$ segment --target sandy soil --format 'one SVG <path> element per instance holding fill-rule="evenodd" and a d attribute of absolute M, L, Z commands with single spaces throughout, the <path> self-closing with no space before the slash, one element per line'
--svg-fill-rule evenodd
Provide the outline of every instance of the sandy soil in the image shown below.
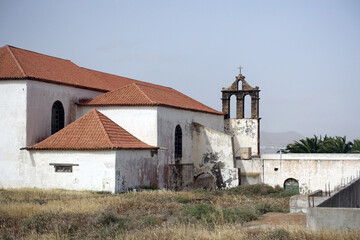
<path fill-rule="evenodd" d="M 257 227 L 266 228 L 270 228 L 294 226 L 299 227 L 306 227 L 306 214 L 298 214 L 282 213 L 270 212 L 259 217 L 259 219 L 255 221 L 249 222 L 245 224 L 245 227 L 250 228 L 259 228 Z"/>

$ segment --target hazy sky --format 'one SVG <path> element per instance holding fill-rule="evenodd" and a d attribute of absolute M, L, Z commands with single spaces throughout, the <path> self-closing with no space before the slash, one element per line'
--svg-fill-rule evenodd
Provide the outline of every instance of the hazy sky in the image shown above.
<path fill-rule="evenodd" d="M 216 109 L 221 110 L 221 88 L 230 86 L 238 73 L 238 65 L 244 66 L 242 72 L 251 86 L 260 86 L 260 104 L 261 130 L 272 132 L 296 131 L 308 137 L 314 134 L 345 135 L 350 139 L 360 137 L 360 1 L 355 0 L 330 1 L 293 1 L 289 0 L 277 1 L 220 1 L 170 0 L 88 1 L 56 1 L 0 0 L 0 45 L 10 45 L 71 60 L 80 66 L 167 86 L 172 87 Z"/>

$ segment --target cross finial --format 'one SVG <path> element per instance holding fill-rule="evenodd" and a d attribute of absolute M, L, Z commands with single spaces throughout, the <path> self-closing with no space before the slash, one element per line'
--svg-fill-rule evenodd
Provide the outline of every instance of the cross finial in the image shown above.
<path fill-rule="evenodd" d="M 241 75 L 241 70 L 244 68 L 240 65 L 238 68 L 240 72 Z"/>

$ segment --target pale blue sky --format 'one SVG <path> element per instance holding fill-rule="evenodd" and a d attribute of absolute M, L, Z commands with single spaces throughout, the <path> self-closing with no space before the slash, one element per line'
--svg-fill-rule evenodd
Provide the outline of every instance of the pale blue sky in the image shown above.
<path fill-rule="evenodd" d="M 185 1 L 132 0 L 126 1 L 33 1 L 1 0 L 0 5 L 0 45 L 11 45 L 71 60 L 75 63 L 84 67 L 172 87 L 216 109 L 221 111 L 221 88 L 230 86 L 238 72 L 238 65 L 245 67 L 242 71 L 249 83 L 260 87 L 260 112 L 262 130 L 276 132 L 294 130 L 308 137 L 314 134 L 345 135 L 350 139 L 360 137 L 360 1 L 343 0 L 339 1 L 268 1 Z"/>

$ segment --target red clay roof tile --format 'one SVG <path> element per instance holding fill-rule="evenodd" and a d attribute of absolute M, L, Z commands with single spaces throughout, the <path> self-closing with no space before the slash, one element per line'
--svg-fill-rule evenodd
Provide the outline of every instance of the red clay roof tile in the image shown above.
<path fill-rule="evenodd" d="M 39 143 L 27 148 L 29 150 L 89 150 L 120 149 L 157 149 L 158 147 L 151 146 L 141 141 L 101 113 L 95 109 L 93 109 L 88 113 L 46 139 Z"/>
<path fill-rule="evenodd" d="M 219 115 L 223 114 L 175 90 L 171 88 L 153 85 L 147 85 L 140 83 L 133 83 L 119 89 L 103 94 L 86 101 L 84 100 L 79 103 L 79 105 L 90 106 L 163 106 L 184 109 L 188 110 L 206 112 Z"/>
<path fill-rule="evenodd" d="M 171 88 L 161 86 L 123 77 L 101 72 L 80 67 L 68 60 L 54 57 L 6 45 L 0 49 L 0 80 L 13 79 L 28 79 L 66 85 L 96 90 L 105 92 L 115 90 L 110 94 L 93 100 L 92 105 L 129 105 L 133 106 L 146 105 L 158 105 L 217 114 L 223 114 Z M 88 101 L 88 106 L 92 103 Z M 129 86 L 134 83 L 136 85 Z"/>

